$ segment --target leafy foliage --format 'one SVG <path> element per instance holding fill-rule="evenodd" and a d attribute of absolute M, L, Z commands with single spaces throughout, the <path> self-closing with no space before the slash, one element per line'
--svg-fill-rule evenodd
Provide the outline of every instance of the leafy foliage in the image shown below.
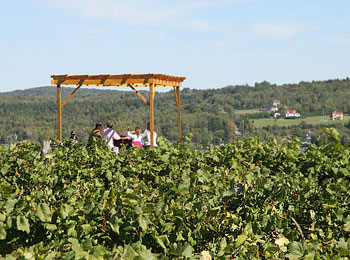
<path fill-rule="evenodd" d="M 350 252 L 350 210 L 349 206 L 350 186 L 350 166 L 349 162 L 350 146 L 339 143 L 335 132 L 328 130 L 329 139 L 320 146 L 311 145 L 303 154 L 296 142 L 264 143 L 254 139 L 232 143 L 225 146 L 212 146 L 209 151 L 201 153 L 190 149 L 188 137 L 176 146 L 161 141 L 159 147 L 152 149 L 129 149 L 116 155 L 97 142 L 87 148 L 76 146 L 57 146 L 52 153 L 41 158 L 39 145 L 29 143 L 19 143 L 8 148 L 0 145 L 0 254 L 7 259 L 197 259 L 210 259 L 210 255 L 216 259 L 321 259 L 348 259 Z"/>

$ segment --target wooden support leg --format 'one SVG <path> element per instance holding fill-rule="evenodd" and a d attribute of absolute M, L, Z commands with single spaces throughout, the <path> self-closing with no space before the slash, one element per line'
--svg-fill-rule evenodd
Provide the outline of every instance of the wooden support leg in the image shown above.
<path fill-rule="evenodd" d="M 64 106 L 73 96 L 79 89 L 82 85 L 80 85 L 82 84 L 78 85 L 76 89 L 69 95 L 63 103 L 62 102 L 61 108 L 61 110 Z"/>
<path fill-rule="evenodd" d="M 180 88 L 178 87 L 174 87 L 174 92 L 176 101 L 177 111 L 178 130 L 178 138 L 180 141 L 181 137 L 181 117 L 180 100 Z"/>
<path fill-rule="evenodd" d="M 144 103 L 146 103 L 149 107 L 150 103 L 145 99 L 147 98 L 143 97 L 143 95 L 136 90 L 133 86 L 129 84 L 128 86 L 144 101 Z"/>
<path fill-rule="evenodd" d="M 58 139 L 61 143 L 62 141 L 62 120 L 61 116 L 62 114 L 61 97 L 61 86 L 59 85 L 57 85 L 57 123 Z"/>
<path fill-rule="evenodd" d="M 153 136 L 154 130 L 154 97 L 155 87 L 152 85 L 150 85 L 150 118 L 150 127 L 151 147 L 155 146 L 154 145 L 154 134 Z"/>

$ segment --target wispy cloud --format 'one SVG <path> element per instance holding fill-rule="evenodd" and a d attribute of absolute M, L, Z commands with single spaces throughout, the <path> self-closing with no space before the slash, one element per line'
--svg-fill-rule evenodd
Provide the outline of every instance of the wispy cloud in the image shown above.
<path fill-rule="evenodd" d="M 349 45 L 350 43 L 350 38 L 344 37 L 338 37 L 336 38 L 330 38 L 326 40 L 326 42 L 334 45 Z"/>
<path fill-rule="evenodd" d="M 222 25 L 218 25 L 213 23 L 208 20 L 200 19 L 191 19 L 193 20 L 184 21 L 186 22 L 182 25 L 185 27 L 190 28 L 188 29 L 193 29 L 197 31 L 205 32 L 212 31 L 225 31 L 231 29 L 231 27 L 230 26 Z"/>
<path fill-rule="evenodd" d="M 258 23 L 260 24 L 255 24 L 253 27 L 254 32 L 260 35 L 276 37 L 287 38 L 291 38 L 301 33 L 311 31 L 315 29 L 314 27 L 307 25 L 294 24 L 282 23 Z"/>
<path fill-rule="evenodd" d="M 224 26 L 215 25 L 208 19 L 199 19 L 196 17 L 202 10 L 217 6 L 236 4 L 260 0 L 169 0 L 165 1 L 159 0 L 76 0 L 40 0 L 51 8 L 74 15 L 91 19 L 110 20 L 117 20 L 129 24 L 151 26 L 176 25 L 181 26 L 200 31 L 217 30 L 222 30 Z"/>
<path fill-rule="evenodd" d="M 164 8 L 164 5 L 157 6 L 156 1 L 142 0 L 135 1 L 111 0 L 62 0 L 58 1 L 50 0 L 49 6 L 64 12 L 81 17 L 106 20 L 118 20 L 133 24 L 143 24 L 152 25 L 166 20 L 170 17 L 176 16 L 177 10 Z"/>

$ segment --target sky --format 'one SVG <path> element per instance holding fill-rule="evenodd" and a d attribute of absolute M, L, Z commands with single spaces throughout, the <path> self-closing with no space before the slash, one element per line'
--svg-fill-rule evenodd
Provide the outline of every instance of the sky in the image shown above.
<path fill-rule="evenodd" d="M 91 74 L 158 73 L 186 77 L 183 87 L 196 89 L 220 88 L 229 85 L 250 84 L 265 81 L 276 84 L 295 83 L 302 81 L 323 80 L 350 77 L 350 21 L 349 16 L 350 0 L 0 0 L 0 92 L 50 85 L 50 76 L 62 74 Z"/>

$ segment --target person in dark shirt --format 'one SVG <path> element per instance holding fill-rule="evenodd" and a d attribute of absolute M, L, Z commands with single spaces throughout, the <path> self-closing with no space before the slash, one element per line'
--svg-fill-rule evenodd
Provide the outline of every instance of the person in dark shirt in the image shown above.
<path fill-rule="evenodd" d="M 88 144 L 91 144 L 93 139 L 93 138 L 97 138 L 102 139 L 102 130 L 103 126 L 102 123 L 96 123 L 96 126 L 95 127 L 91 132 L 88 139 Z"/>
<path fill-rule="evenodd" d="M 81 140 L 77 135 L 75 130 L 72 130 L 71 133 L 70 140 L 73 142 L 80 142 Z"/>

